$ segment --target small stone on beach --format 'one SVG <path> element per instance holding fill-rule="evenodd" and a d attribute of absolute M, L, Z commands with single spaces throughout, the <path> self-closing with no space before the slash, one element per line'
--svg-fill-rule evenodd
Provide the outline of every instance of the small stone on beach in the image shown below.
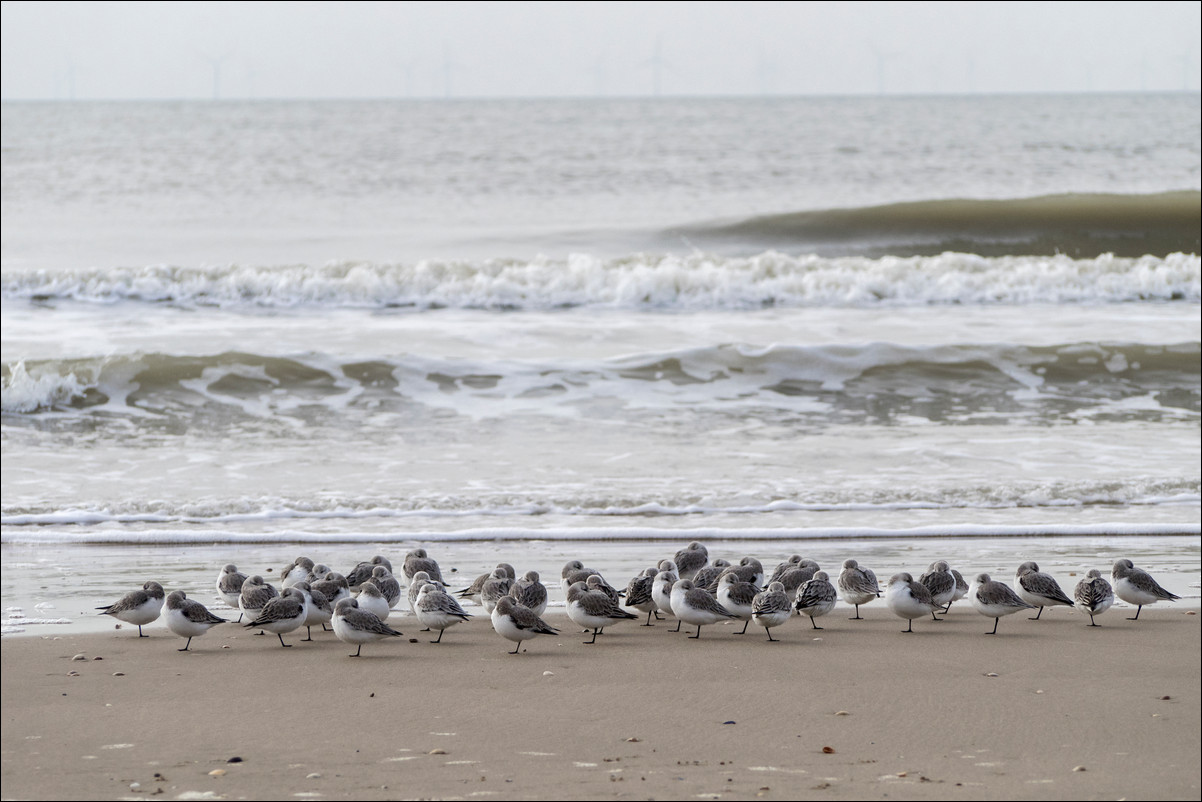
<path fill-rule="evenodd" d="M 223 776 L 227 773 L 225 769 L 214 769 L 208 773 L 209 776 L 214 777 L 219 777 Z"/>
<path fill-rule="evenodd" d="M 73 656 L 71 661 L 87 661 L 87 656 L 81 653 Z"/>
<path fill-rule="evenodd" d="M 821 751 L 825 754 L 831 754 L 835 753 L 835 748 L 828 746 L 824 746 Z"/>
<path fill-rule="evenodd" d="M 1075 772 L 1084 772 L 1086 771 L 1086 767 L 1082 765 L 1080 765 L 1073 768 L 1074 773 Z"/>
<path fill-rule="evenodd" d="M 839 710 L 841 711 L 837 711 L 834 715 L 839 716 L 847 716 L 851 714 L 847 711 L 845 710 Z"/>

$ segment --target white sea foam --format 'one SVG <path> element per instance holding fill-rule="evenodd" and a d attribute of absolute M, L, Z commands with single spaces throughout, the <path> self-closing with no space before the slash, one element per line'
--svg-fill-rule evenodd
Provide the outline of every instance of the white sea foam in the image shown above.
<path fill-rule="evenodd" d="M 697 252 L 684 254 L 636 254 L 612 260 L 578 253 L 566 259 L 488 260 L 473 262 L 420 261 L 415 263 L 337 262 L 324 265 L 228 265 L 201 267 L 158 265 L 148 267 L 4 273 L 2 282 L 4 300 L 51 300 L 106 304 L 125 302 L 256 309 L 310 307 L 388 308 L 392 307 L 550 310 L 571 307 L 672 310 L 932 305 L 954 304 L 1103 303 L 1160 300 L 1198 301 L 1202 296 L 1202 269 L 1198 255 L 1177 253 L 1164 257 L 1123 258 L 1107 255 L 1077 260 L 1064 255 L 986 257 L 961 253 L 908 257 L 825 257 L 768 252 L 750 257 L 729 257 Z"/>

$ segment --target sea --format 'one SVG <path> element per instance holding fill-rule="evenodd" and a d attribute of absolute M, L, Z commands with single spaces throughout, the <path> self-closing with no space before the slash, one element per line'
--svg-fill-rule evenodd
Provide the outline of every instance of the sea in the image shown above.
<path fill-rule="evenodd" d="M 379 553 L 398 561 L 419 546 L 467 581 L 503 560 L 555 582 L 569 558 L 597 567 L 616 586 L 695 539 L 731 561 L 752 554 L 769 566 L 801 552 L 835 574 L 848 556 L 886 576 L 946 558 L 958 570 L 1012 580 L 1018 563 L 1034 559 L 1070 588 L 1084 572 L 1126 556 L 1198 607 L 1202 521 L 1202 111 L 1198 93 L 880 97 L 2 103 L 2 401 L 0 422 L 3 633 L 44 635 L 114 626 L 93 609 L 152 578 L 217 607 L 213 583 L 225 562 L 269 578 L 302 553 L 342 571 Z"/>

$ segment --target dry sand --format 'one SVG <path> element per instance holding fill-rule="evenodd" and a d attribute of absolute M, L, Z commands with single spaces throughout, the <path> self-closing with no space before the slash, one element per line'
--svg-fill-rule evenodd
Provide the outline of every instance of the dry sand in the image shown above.
<path fill-rule="evenodd" d="M 359 660 L 329 632 L 303 644 L 298 633 L 285 637 L 292 649 L 227 624 L 192 642 L 192 653 L 158 621 L 138 640 L 134 626 L 101 635 L 6 639 L 3 643 L 3 798 L 355 798 L 912 799 L 1200 799 L 1200 616 L 1172 608 L 1144 610 L 1136 623 L 1116 607 L 1093 629 L 1073 610 L 1051 609 L 1036 623 L 1019 614 L 1002 620 L 997 637 L 984 636 L 992 623 L 961 604 L 943 623 L 918 620 L 913 634 L 879 602 L 863 608 L 867 621 L 849 621 L 842 607 L 826 618 L 823 632 L 796 618 L 775 632 L 784 642 L 768 643 L 759 627 L 738 638 L 732 625 L 705 627 L 699 642 L 658 626 L 615 625 L 591 647 L 564 616 L 547 616 L 563 633 L 530 641 L 517 656 L 482 617 L 448 631 L 440 646 L 410 618 L 392 619 L 406 638 L 366 645 Z"/>

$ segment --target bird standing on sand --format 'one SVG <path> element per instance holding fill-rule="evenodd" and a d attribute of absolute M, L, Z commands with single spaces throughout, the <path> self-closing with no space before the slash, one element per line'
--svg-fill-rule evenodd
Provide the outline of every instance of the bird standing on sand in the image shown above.
<path fill-rule="evenodd" d="M 813 628 L 819 630 L 824 629 L 816 625 L 813 619 L 827 614 L 832 611 L 835 606 L 837 598 L 837 593 L 834 586 L 829 581 L 829 577 L 824 571 L 819 571 L 814 574 L 813 578 L 806 582 L 798 589 L 795 599 L 795 609 L 801 614 L 809 617 Z"/>
<path fill-rule="evenodd" d="M 239 598 L 242 587 L 247 578 L 245 574 L 240 573 L 235 564 L 226 564 L 219 575 L 216 582 L 216 589 L 221 599 L 231 608 L 239 609 Z M 239 622 L 241 621 L 242 615 L 240 611 Z"/>
<path fill-rule="evenodd" d="M 545 611 L 548 603 L 548 593 L 546 587 L 541 583 L 539 573 L 535 571 L 529 571 L 520 578 L 515 580 L 509 591 L 509 595 L 516 601 L 532 610 L 537 616 L 541 616 Z"/>
<path fill-rule="evenodd" d="M 406 556 L 403 566 L 403 573 L 407 580 L 411 580 L 418 571 L 425 571 L 431 579 L 441 583 L 443 582 L 441 571 L 437 561 L 429 557 L 424 549 L 419 548 L 411 551 Z"/>
<path fill-rule="evenodd" d="M 716 623 L 722 620 L 737 617 L 720 604 L 708 591 L 697 587 L 689 580 L 682 579 L 673 584 L 670 596 L 671 607 L 674 614 L 681 622 L 697 626 L 696 634 L 688 637 L 692 639 L 699 639 L 701 626 Z"/>
<path fill-rule="evenodd" d="M 956 591 L 956 581 L 947 562 L 940 560 L 931 564 L 927 572 L 921 575 L 918 581 L 926 587 L 931 593 L 932 601 L 940 610 L 951 603 Z M 933 620 L 942 621 L 936 616 L 933 610 L 932 615 Z"/>
<path fill-rule="evenodd" d="M 760 589 L 749 582 L 741 581 L 733 572 L 722 575 L 717 591 L 717 600 L 722 607 L 732 613 L 736 619 L 745 621 L 743 630 L 733 634 L 741 635 L 745 634 L 754 612 L 754 601 Z"/>
<path fill-rule="evenodd" d="M 256 618 L 269 601 L 280 595 L 274 586 L 265 583 L 264 579 L 258 575 L 253 575 L 244 582 L 239 596 L 238 607 L 244 617 L 249 618 Z"/>
<path fill-rule="evenodd" d="M 469 620 L 472 616 L 464 611 L 456 600 L 433 582 L 426 582 L 422 587 L 414 604 L 414 612 L 420 623 L 427 628 L 439 630 L 439 636 L 433 643 L 440 643 L 445 630 L 454 625 Z"/>
<path fill-rule="evenodd" d="M 174 591 L 165 598 L 167 628 L 176 635 L 188 638 L 185 647 L 177 651 L 189 651 L 191 638 L 205 634 L 212 627 L 228 621 L 211 613 L 203 604 L 186 598 L 186 594 L 181 591 Z"/>
<path fill-rule="evenodd" d="M 162 586 L 157 582 L 149 581 L 143 584 L 142 589 L 129 592 L 113 604 L 97 608 L 103 615 L 110 615 L 124 622 L 138 626 L 139 637 L 150 637 L 143 634 L 141 627 L 152 622 L 158 618 L 163 607 L 165 595 Z"/>
<path fill-rule="evenodd" d="M 584 644 L 594 644 L 600 630 L 609 625 L 624 620 L 638 619 L 637 617 L 621 608 L 610 596 L 596 586 L 591 587 L 584 582 L 577 582 L 568 588 L 567 599 L 567 613 L 570 620 L 587 630 L 592 629 L 592 639 Z"/>
<path fill-rule="evenodd" d="M 1021 599 L 1034 607 L 1039 607 L 1039 612 L 1032 620 L 1039 620 L 1044 607 L 1060 605 L 1073 606 L 1073 601 L 1066 596 L 1054 578 L 1049 574 L 1040 572 L 1038 565 L 1032 560 L 1021 564 L 1016 571 L 1015 580 L 1016 584 L 1015 589 Z"/>
<path fill-rule="evenodd" d="M 931 613 L 938 608 L 933 601 L 929 590 L 922 584 L 914 581 L 911 574 L 903 572 L 892 576 L 886 590 L 886 603 L 894 614 L 909 621 L 908 629 L 904 633 L 912 632 L 912 622 L 914 618 L 919 618 Z"/>
<path fill-rule="evenodd" d="M 540 634 L 557 635 L 558 631 L 546 623 L 529 609 L 517 603 L 512 597 L 504 596 L 498 600 L 491 613 L 491 620 L 495 632 L 503 637 L 516 643 L 515 650 L 509 654 L 518 654 L 521 642 Z"/>
<path fill-rule="evenodd" d="M 1112 577 L 1114 592 L 1123 601 L 1137 605 L 1137 614 L 1127 620 L 1138 620 L 1142 606 L 1152 604 L 1162 600 L 1175 601 L 1181 598 L 1163 588 L 1146 572 L 1135 567 L 1130 559 L 1120 559 L 1113 564 Z"/>
<path fill-rule="evenodd" d="M 283 640 L 282 635 L 293 631 L 304 625 L 307 616 L 306 601 L 304 594 L 296 588 L 286 588 L 281 596 L 273 598 L 265 604 L 254 619 L 242 625 L 247 628 L 255 627 L 277 634 L 282 647 L 291 648 Z"/>
<path fill-rule="evenodd" d="M 1099 626 L 1094 621 L 1094 617 L 1103 613 L 1111 607 L 1114 601 L 1115 595 L 1109 582 L 1102 578 L 1099 570 L 1091 569 L 1085 578 L 1077 584 L 1074 595 L 1076 608 L 1090 616 L 1091 620 L 1090 626 Z"/>
<path fill-rule="evenodd" d="M 697 572 L 708 563 L 708 551 L 704 545 L 698 542 L 690 542 L 686 548 L 677 552 L 672 560 L 676 566 L 676 573 L 682 579 L 692 579 Z"/>
<path fill-rule="evenodd" d="M 756 595 L 753 604 L 752 620 L 766 629 L 769 642 L 779 642 L 771 636 L 771 629 L 785 623 L 792 617 L 793 609 L 789 594 L 785 590 L 783 583 L 778 581 L 769 583 L 768 589 Z"/>
<path fill-rule="evenodd" d="M 989 634 L 996 634 L 998 621 L 1003 616 L 1012 614 L 1024 609 L 1034 609 L 1034 605 L 1029 604 L 1021 599 L 1010 587 L 1001 582 L 991 580 L 989 575 L 984 573 L 977 576 L 975 586 L 970 590 L 969 595 L 972 604 L 977 611 L 983 615 L 995 618 L 994 629 Z"/>
<path fill-rule="evenodd" d="M 397 637 L 404 634 L 387 626 L 376 616 L 359 608 L 357 599 L 347 598 L 339 601 L 335 608 L 332 620 L 335 636 L 346 643 L 357 645 L 357 651 L 349 657 L 360 657 L 362 644 L 388 637 Z"/>
<path fill-rule="evenodd" d="M 863 620 L 858 611 L 858 607 L 880 596 L 879 582 L 871 569 L 861 567 L 855 559 L 846 559 L 837 581 L 840 593 L 845 602 L 851 604 L 855 607 L 855 616 L 848 620 Z"/>
<path fill-rule="evenodd" d="M 652 626 L 651 621 L 653 614 L 658 619 L 658 611 L 652 593 L 654 579 L 658 572 L 657 568 L 647 568 L 639 575 L 631 579 L 626 589 L 625 596 L 625 605 L 643 612 L 647 613 L 647 621 L 639 626 Z"/>

